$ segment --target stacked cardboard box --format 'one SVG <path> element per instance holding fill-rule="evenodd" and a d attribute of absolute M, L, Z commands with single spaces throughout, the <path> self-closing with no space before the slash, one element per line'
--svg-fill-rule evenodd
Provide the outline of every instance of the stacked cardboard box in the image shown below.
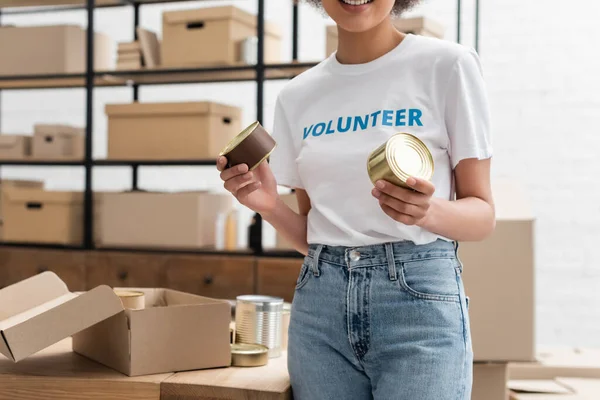
<path fill-rule="evenodd" d="M 44 184 L 42 181 L 22 180 L 0 180 L 0 240 L 4 240 L 3 228 L 4 226 L 4 202 L 5 194 L 9 192 L 14 189 L 21 190 L 25 189 L 40 190 L 43 188 Z"/>
<path fill-rule="evenodd" d="M 535 271 L 534 242 L 535 217 L 532 212 L 525 190 L 518 183 L 506 180 L 495 179 L 491 182 L 496 208 L 496 229 L 490 237 L 480 242 L 470 242 L 460 243 L 458 252 L 463 265 L 463 280 L 466 294 L 469 298 L 469 309 L 475 365 L 475 371 L 486 369 L 488 378 L 506 382 L 507 363 L 514 361 L 529 362 L 535 360 L 534 269 Z M 493 396 L 489 393 L 486 397 L 472 398 L 476 400 L 507 400 L 508 390 Z M 479 378 L 475 373 L 474 380 L 474 392 L 479 391 L 479 387 L 486 384 L 486 378 Z"/>
<path fill-rule="evenodd" d="M 138 40 L 137 41 L 129 42 L 119 43 L 117 49 L 117 59 L 116 70 L 137 70 L 142 68 L 142 53 L 141 46 Z"/>
<path fill-rule="evenodd" d="M 34 131 L 33 135 L 27 134 L 0 134 L 0 159 L 4 160 L 27 159 L 29 158 L 40 159 L 82 160 L 84 156 L 84 145 L 85 141 L 84 130 L 85 129 L 63 124 L 38 124 L 34 126 Z"/>

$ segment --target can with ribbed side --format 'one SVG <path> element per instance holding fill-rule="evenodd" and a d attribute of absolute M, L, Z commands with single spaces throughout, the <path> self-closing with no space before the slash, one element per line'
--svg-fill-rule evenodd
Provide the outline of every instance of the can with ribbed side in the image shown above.
<path fill-rule="evenodd" d="M 432 178 L 434 171 L 434 161 L 432 155 L 426 145 L 419 139 L 415 136 L 407 133 L 396 133 L 384 143 L 370 153 L 367 163 L 367 169 L 369 177 L 373 184 L 380 180 L 385 180 L 402 187 L 408 187 L 406 183 L 409 177 L 414 177 L 429 180 Z"/>
<path fill-rule="evenodd" d="M 245 295 L 236 297 L 236 310 L 235 314 L 236 330 L 236 343 L 255 344 L 260 344 L 266 346 L 269 350 L 269 358 L 280 357 L 282 349 L 281 346 L 282 312 L 284 302 L 282 298 L 269 296 L 255 295 Z"/>

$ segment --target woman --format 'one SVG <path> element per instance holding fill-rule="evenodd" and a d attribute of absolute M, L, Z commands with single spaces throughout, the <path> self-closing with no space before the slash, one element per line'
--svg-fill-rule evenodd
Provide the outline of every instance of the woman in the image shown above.
<path fill-rule="evenodd" d="M 278 96 L 272 133 L 279 145 L 270 160 L 249 173 L 246 164 L 227 169 L 224 157 L 216 161 L 225 186 L 242 204 L 257 212 L 305 255 L 294 296 L 290 326 L 288 352 L 291 383 L 295 400 L 363 399 L 466 400 L 471 398 L 472 354 L 467 302 L 461 278 L 462 266 L 457 257 L 457 241 L 478 241 L 489 235 L 495 227 L 495 214 L 490 185 L 491 140 L 488 104 L 478 57 L 473 50 L 447 41 L 400 33 L 393 26 L 391 16 L 403 12 L 415 4 L 415 0 L 314 0 L 337 24 L 339 35 L 338 51 L 317 66 L 290 81 Z M 369 153 L 397 132 L 409 132 L 426 143 L 434 158 L 435 172 L 431 181 L 409 178 L 410 190 L 384 182 L 370 183 L 365 164 Z M 294 212 L 278 198 L 277 185 L 295 188 L 300 212 Z"/>

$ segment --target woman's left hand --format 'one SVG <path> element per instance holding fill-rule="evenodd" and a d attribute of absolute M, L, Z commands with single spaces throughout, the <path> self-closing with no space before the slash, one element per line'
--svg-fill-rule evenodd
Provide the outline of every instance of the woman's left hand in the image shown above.
<path fill-rule="evenodd" d="M 372 191 L 372 195 L 379 200 L 380 207 L 389 216 L 395 220 L 406 225 L 413 225 L 422 226 L 427 217 L 429 212 L 432 197 L 435 191 L 435 186 L 427 180 L 412 177 L 407 180 L 407 185 L 411 187 L 413 190 L 398 186 L 386 181 L 381 180 L 376 183 L 375 187 Z"/>

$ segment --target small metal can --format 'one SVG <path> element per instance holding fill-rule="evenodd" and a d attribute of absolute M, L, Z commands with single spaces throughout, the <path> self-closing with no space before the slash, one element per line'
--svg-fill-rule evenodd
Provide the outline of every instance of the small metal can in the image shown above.
<path fill-rule="evenodd" d="M 265 296 L 259 295 L 244 295 L 237 297 L 235 320 L 236 326 L 236 343 L 249 344 L 260 344 L 266 346 L 269 350 L 269 358 L 279 357 L 281 354 L 281 339 L 282 321 L 283 299 L 278 297 Z"/>
<path fill-rule="evenodd" d="M 237 343 L 231 345 L 231 354 L 232 356 L 231 365 L 239 367 L 253 367 L 267 365 L 269 357 L 268 354 L 269 349 L 265 346 L 258 344 L 241 344 Z"/>
<path fill-rule="evenodd" d="M 409 177 L 413 177 L 430 180 L 434 172 L 434 163 L 432 155 L 426 145 L 419 139 L 415 136 L 408 133 L 397 133 L 391 137 L 383 144 L 371 152 L 368 158 L 367 165 L 368 174 L 373 185 L 379 180 L 385 180 L 402 187 L 408 187 L 405 182 Z"/>

